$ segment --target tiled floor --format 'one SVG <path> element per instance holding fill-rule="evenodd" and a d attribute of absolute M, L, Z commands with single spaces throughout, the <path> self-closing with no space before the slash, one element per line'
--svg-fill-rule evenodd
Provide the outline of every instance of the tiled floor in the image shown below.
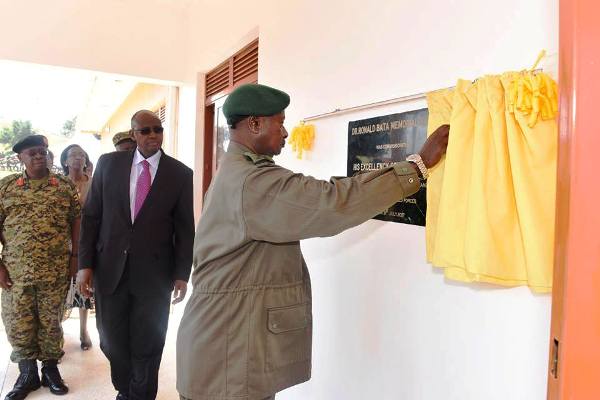
<path fill-rule="evenodd" d="M 93 345 L 89 351 L 82 351 L 79 346 L 79 322 L 76 310 L 73 314 L 63 325 L 65 333 L 65 355 L 59 367 L 62 375 L 70 389 L 69 394 L 60 397 L 66 399 L 89 400 L 110 400 L 115 398 L 116 394 L 110 381 L 109 368 L 108 363 L 98 346 L 98 336 L 93 315 L 88 322 Z M 159 392 L 156 400 L 179 400 L 175 387 L 175 341 L 177 328 L 184 307 L 181 303 L 175 307 L 171 315 L 168 334 L 160 371 Z M 9 357 L 11 350 L 2 327 L 0 325 L 0 364 L 1 400 L 11 390 L 18 375 L 18 369 L 16 364 L 10 362 Z M 59 396 L 51 395 L 47 388 L 41 388 L 29 395 L 26 399 L 39 400 L 57 400 Z"/>

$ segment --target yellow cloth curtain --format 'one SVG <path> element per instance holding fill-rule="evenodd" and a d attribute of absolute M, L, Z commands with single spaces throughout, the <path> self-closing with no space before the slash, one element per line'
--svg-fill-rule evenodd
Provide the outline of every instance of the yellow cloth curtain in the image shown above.
<path fill-rule="evenodd" d="M 446 158 L 430 171 L 427 198 L 428 205 L 426 230 L 427 240 L 427 260 L 434 265 L 443 268 L 447 278 L 467 282 L 477 281 L 508 286 L 527 285 L 537 292 L 549 292 L 552 285 L 557 142 L 557 97 L 556 84 L 547 74 L 524 71 L 482 77 L 474 82 L 460 80 L 455 88 L 429 93 L 427 97 L 429 109 L 429 134 L 441 124 L 448 123 L 452 125 Z"/>

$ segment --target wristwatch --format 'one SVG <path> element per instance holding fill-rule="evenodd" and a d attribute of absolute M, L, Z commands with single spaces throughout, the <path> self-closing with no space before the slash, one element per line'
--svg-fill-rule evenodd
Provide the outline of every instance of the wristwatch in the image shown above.
<path fill-rule="evenodd" d="M 419 154 L 410 154 L 406 159 L 406 161 L 414 163 L 417 167 L 422 177 L 425 181 L 428 177 L 428 170 Z"/>

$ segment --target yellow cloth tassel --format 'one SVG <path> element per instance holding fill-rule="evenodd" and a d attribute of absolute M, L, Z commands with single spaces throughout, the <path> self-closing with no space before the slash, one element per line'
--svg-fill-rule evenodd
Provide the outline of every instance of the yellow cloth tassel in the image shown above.
<path fill-rule="evenodd" d="M 507 111 L 514 114 L 517 111 L 528 116 L 527 123 L 531 129 L 535 126 L 539 118 L 543 120 L 555 119 L 558 109 L 558 94 L 556 82 L 547 74 L 542 72 L 536 73 L 531 71 L 518 72 L 510 72 L 503 75 L 503 77 L 512 82 L 508 88 L 507 105 Z"/>
<path fill-rule="evenodd" d="M 288 140 L 292 147 L 292 151 L 297 153 L 297 158 L 302 159 L 303 152 L 312 150 L 313 145 L 315 136 L 315 129 L 314 125 L 310 124 L 306 124 L 302 120 L 299 125 L 293 128 L 293 129 Z"/>
<path fill-rule="evenodd" d="M 546 50 L 542 50 L 539 55 L 531 70 L 523 71 L 519 73 L 514 72 L 504 73 L 503 79 L 511 82 L 507 89 L 507 111 L 514 114 L 516 110 L 528 116 L 527 124 L 530 128 L 534 127 L 540 117 L 543 120 L 550 120 L 556 117 L 558 110 L 558 95 L 557 84 L 548 74 L 534 71 L 546 54 Z"/>

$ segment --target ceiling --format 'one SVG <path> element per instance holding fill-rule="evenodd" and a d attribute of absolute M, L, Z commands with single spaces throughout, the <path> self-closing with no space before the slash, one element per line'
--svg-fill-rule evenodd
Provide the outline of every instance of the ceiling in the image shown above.
<path fill-rule="evenodd" d="M 77 119 L 77 129 L 83 133 L 94 133 L 99 132 L 106 122 L 130 93 L 138 82 L 131 79 L 124 79 L 108 75 L 95 75 L 90 77 L 90 85 L 80 112 Z"/>

